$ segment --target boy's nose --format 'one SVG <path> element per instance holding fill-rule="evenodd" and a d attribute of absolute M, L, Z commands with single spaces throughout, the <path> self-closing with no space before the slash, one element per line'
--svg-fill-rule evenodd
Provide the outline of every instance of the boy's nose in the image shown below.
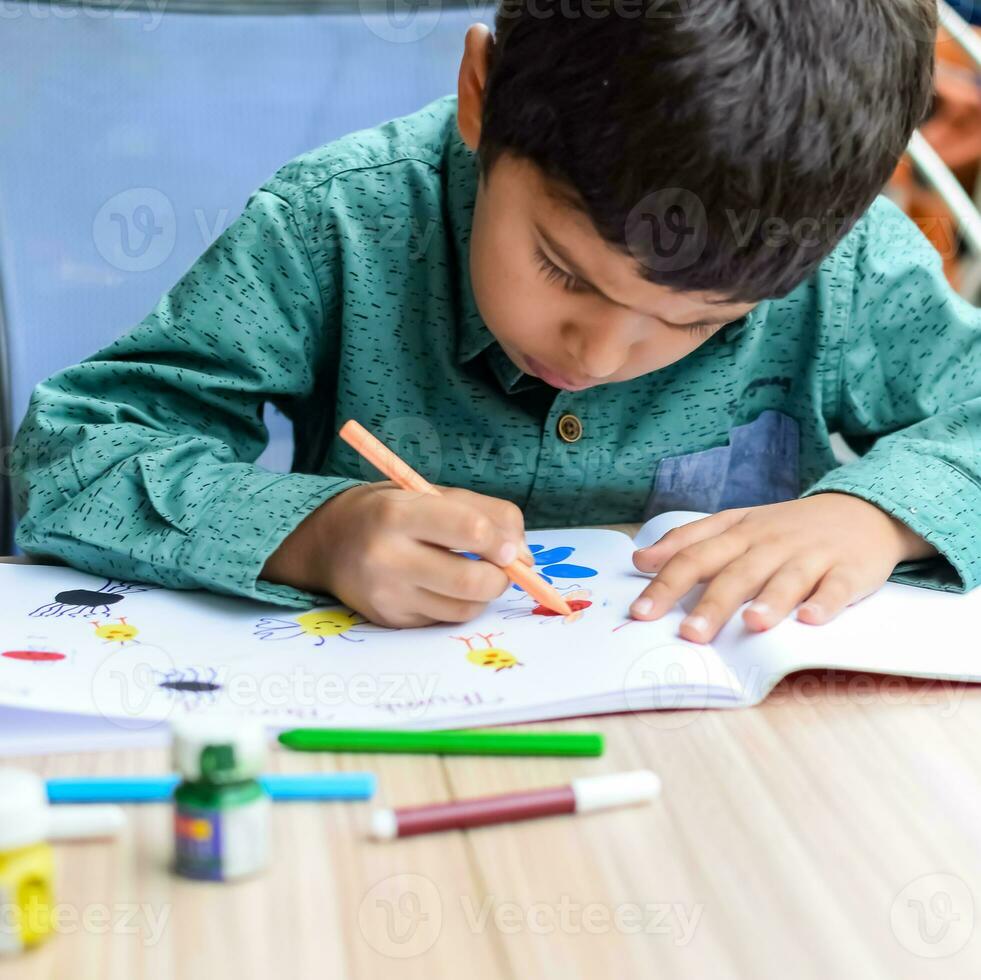
<path fill-rule="evenodd" d="M 626 332 L 617 326 L 593 324 L 580 328 L 576 333 L 577 346 L 573 351 L 576 362 L 581 372 L 598 383 L 616 373 L 623 365 L 629 354 L 630 342 Z"/>

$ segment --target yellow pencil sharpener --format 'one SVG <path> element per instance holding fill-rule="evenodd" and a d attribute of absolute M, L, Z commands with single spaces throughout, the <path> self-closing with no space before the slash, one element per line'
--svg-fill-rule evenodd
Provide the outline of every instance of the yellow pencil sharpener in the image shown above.
<path fill-rule="evenodd" d="M 53 880 L 54 866 L 52 850 L 44 838 L 48 824 L 48 803 L 44 782 L 33 773 L 16 770 L 0 770 L 0 955 L 20 952 L 43 941 L 52 931 Z"/>

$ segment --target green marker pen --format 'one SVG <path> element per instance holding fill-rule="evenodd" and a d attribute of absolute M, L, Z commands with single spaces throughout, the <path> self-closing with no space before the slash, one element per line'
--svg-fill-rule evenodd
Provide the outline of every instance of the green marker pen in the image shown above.
<path fill-rule="evenodd" d="M 270 799 L 256 778 L 261 771 L 266 753 L 266 729 L 260 724 L 237 718 L 212 717 L 183 719 L 173 725 L 173 762 L 182 779 L 175 791 L 175 871 L 188 878 L 224 881 L 240 878 L 263 870 L 268 863 L 270 830 Z"/>

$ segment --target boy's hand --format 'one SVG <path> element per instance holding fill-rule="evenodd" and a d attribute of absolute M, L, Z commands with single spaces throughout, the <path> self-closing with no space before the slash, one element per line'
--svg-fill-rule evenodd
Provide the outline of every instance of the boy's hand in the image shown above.
<path fill-rule="evenodd" d="M 266 563 L 262 577 L 317 593 L 329 593 L 380 626 L 412 627 L 441 622 L 463 622 L 479 615 L 489 601 L 504 593 L 511 581 L 500 567 L 518 558 L 533 565 L 533 558 L 525 543 L 522 511 L 510 502 L 458 488 L 441 488 L 439 497 L 402 490 L 390 481 L 354 486 L 332 498 L 310 515 L 282 544 Z M 473 552 L 489 560 L 476 562 L 449 549 Z"/>
<path fill-rule="evenodd" d="M 680 636 L 694 642 L 709 642 L 745 601 L 756 599 L 742 614 L 746 626 L 753 631 L 765 631 L 783 620 L 802 602 L 797 619 L 815 625 L 826 623 L 847 606 L 879 589 L 900 562 L 936 556 L 936 550 L 902 523 L 863 499 L 840 493 L 823 493 L 807 498 L 771 505 L 724 511 L 673 530 L 654 545 L 634 552 L 634 565 L 641 571 L 659 573 L 630 608 L 637 620 L 661 619 L 696 583 L 709 583 L 697 605 L 681 625 Z"/>

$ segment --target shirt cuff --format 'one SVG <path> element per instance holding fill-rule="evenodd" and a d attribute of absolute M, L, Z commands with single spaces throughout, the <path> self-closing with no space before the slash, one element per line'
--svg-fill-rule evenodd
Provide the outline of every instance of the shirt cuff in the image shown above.
<path fill-rule="evenodd" d="M 802 497 L 829 492 L 846 493 L 866 500 L 902 522 L 939 551 L 941 557 L 899 564 L 890 580 L 944 591 L 968 592 L 981 582 L 981 541 L 969 531 L 970 517 L 981 510 L 981 486 L 961 470 L 941 459 L 912 452 L 892 450 L 886 454 L 873 451 L 868 455 L 829 472 L 806 491 Z"/>
<path fill-rule="evenodd" d="M 179 560 L 184 568 L 207 589 L 278 605 L 299 608 L 338 601 L 336 597 L 312 593 L 264 580 L 259 577 L 267 560 L 285 539 L 307 516 L 332 497 L 365 481 L 346 478 L 295 473 L 279 474 L 250 467 L 230 490 L 226 490 L 205 516 L 193 534 L 189 536 Z"/>

